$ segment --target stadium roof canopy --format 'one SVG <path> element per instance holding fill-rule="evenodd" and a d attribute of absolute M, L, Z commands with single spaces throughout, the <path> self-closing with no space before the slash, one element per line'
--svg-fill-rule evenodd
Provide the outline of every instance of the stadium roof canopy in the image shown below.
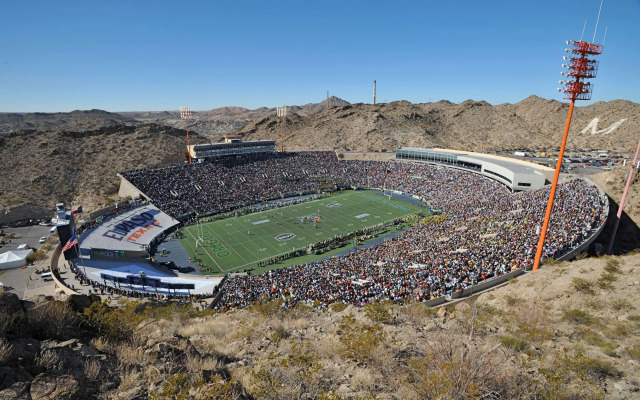
<path fill-rule="evenodd" d="M 485 154 L 433 148 L 431 149 L 423 148 L 401 147 L 396 150 L 395 160 L 415 161 L 443 165 L 448 167 L 474 171 L 504 184 L 513 191 L 534 190 L 543 187 L 548 179 L 553 175 L 553 169 L 528 162 Z"/>
<path fill-rule="evenodd" d="M 153 239 L 175 225 L 180 223 L 151 204 L 145 204 L 141 206 L 118 215 L 100 224 L 80 240 L 80 247 L 83 249 L 119 250 L 137 252 L 149 245 Z"/>

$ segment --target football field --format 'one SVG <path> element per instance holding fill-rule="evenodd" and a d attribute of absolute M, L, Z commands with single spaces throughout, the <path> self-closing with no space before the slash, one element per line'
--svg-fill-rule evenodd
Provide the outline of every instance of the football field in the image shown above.
<path fill-rule="evenodd" d="M 191 258 L 200 265 L 202 273 L 221 274 L 240 271 L 257 266 L 259 262 L 277 257 L 335 237 L 388 222 L 400 217 L 426 211 L 421 207 L 367 191 L 348 191 L 341 194 L 335 194 L 329 197 L 286 207 L 189 226 L 181 228 L 179 241 Z"/>

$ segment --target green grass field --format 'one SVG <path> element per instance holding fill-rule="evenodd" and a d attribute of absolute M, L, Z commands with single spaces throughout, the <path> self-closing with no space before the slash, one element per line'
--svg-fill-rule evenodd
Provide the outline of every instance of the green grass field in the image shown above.
<path fill-rule="evenodd" d="M 184 237 L 178 240 L 192 259 L 197 257 L 202 265 L 202 272 L 207 274 L 210 267 L 213 274 L 222 274 L 256 267 L 258 262 L 284 254 L 333 237 L 366 228 L 425 210 L 421 207 L 366 191 L 349 191 L 342 194 L 335 194 L 330 197 L 282 208 L 190 226 L 180 229 Z M 281 263 L 270 268 L 306 262 L 326 256 L 327 252 L 321 256 L 309 256 L 294 258 L 293 262 Z M 201 235 L 203 240 L 196 246 L 196 241 Z"/>

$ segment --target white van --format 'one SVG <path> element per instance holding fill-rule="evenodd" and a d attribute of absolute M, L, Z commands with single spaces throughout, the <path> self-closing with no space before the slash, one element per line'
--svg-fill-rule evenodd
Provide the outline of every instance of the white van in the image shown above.
<path fill-rule="evenodd" d="M 29 248 L 30 247 L 26 244 L 22 244 L 17 247 L 17 250 L 28 250 Z"/>
<path fill-rule="evenodd" d="M 46 272 L 41 274 L 41 278 L 46 281 L 48 281 L 53 280 L 51 272 Z"/>
<path fill-rule="evenodd" d="M 47 236 L 44 236 L 39 239 L 39 243 L 41 244 L 45 243 L 47 238 L 45 237 Z"/>

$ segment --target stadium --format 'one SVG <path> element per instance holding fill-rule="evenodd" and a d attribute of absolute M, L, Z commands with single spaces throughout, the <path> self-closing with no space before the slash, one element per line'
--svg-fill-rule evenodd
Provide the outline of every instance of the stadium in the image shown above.
<path fill-rule="evenodd" d="M 345 160 L 337 152 L 276 152 L 275 141 L 235 142 L 190 146 L 193 162 L 121 172 L 120 195 L 129 200 L 92 214 L 76 230 L 73 213 L 59 204 L 58 229 L 62 249 L 57 252 L 79 278 L 101 293 L 138 297 L 206 299 L 210 307 L 220 310 L 245 307 L 252 303 L 280 299 L 286 308 L 302 302 L 326 305 L 335 302 L 357 305 L 383 299 L 399 303 L 418 301 L 435 305 L 491 287 L 527 271 L 532 266 L 539 230 L 543 219 L 553 170 L 538 165 L 484 154 L 439 149 L 399 148 L 388 161 Z M 545 258 L 569 259 L 587 248 L 603 229 L 609 209 L 607 197 L 594 183 L 579 178 L 560 183 L 543 252 Z"/>

